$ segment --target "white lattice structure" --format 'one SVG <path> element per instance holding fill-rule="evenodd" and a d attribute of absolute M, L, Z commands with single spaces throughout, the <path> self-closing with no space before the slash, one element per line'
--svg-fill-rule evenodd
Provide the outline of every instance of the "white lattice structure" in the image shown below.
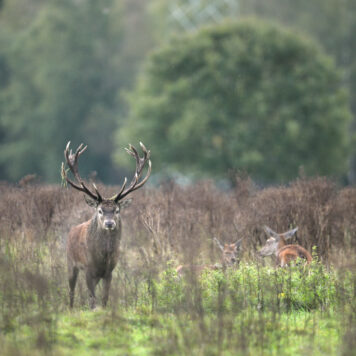
<path fill-rule="evenodd" d="M 236 15 L 238 10 L 238 0 L 175 0 L 170 7 L 170 13 L 172 20 L 178 24 L 182 28 L 187 31 L 190 31 L 196 29 L 202 25 L 213 22 L 216 23 L 227 17 Z"/>

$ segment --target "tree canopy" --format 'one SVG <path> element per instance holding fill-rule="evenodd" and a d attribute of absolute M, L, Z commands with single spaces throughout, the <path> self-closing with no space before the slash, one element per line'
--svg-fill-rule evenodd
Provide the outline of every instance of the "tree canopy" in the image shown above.
<path fill-rule="evenodd" d="M 258 180 L 266 182 L 275 181 L 283 182 L 297 175 L 299 168 L 303 167 L 306 174 L 338 175 L 346 173 L 349 144 L 348 129 L 350 118 L 345 92 L 340 87 L 340 77 L 332 61 L 313 42 L 275 26 L 250 20 L 208 27 L 195 33 L 175 38 L 151 55 L 134 91 L 129 96 L 130 111 L 124 127 L 119 128 L 117 136 L 119 143 L 125 138 L 134 142 L 140 139 L 149 144 L 158 169 L 222 176 L 229 170 L 244 170 Z"/>
<path fill-rule="evenodd" d="M 82 142 L 88 144 L 89 148 L 81 165 L 83 176 L 94 170 L 98 170 L 100 179 L 112 182 L 118 181 L 119 172 L 115 170 L 111 157 L 113 139 L 112 134 L 117 125 L 117 113 L 122 113 L 125 109 L 120 103 L 119 95 L 122 88 L 130 86 L 137 66 L 151 42 L 146 39 L 149 35 L 142 36 L 141 42 L 135 40 L 144 29 L 140 21 L 132 18 L 132 14 L 141 12 L 145 5 L 139 0 L 106 0 L 102 1 L 90 0 L 77 1 L 71 0 L 56 1 L 32 0 L 12 0 L 5 3 L 0 15 L 0 179 L 17 180 L 28 173 L 37 173 L 44 181 L 58 182 L 60 178 L 59 169 L 63 156 L 63 151 L 67 141 L 71 139 L 73 147 Z"/>

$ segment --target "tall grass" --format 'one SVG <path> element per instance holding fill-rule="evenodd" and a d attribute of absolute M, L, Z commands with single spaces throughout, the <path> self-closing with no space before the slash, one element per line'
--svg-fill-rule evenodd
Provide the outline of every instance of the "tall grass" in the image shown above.
<path fill-rule="evenodd" d="M 70 227 L 89 218 L 92 212 L 78 193 L 58 186 L 27 185 L 20 186 L 0 185 L 1 200 L 0 205 L 0 339 L 4 354 L 104 354 L 209 354 L 213 355 L 336 354 L 351 355 L 355 348 L 355 295 L 356 199 L 356 189 L 339 187 L 325 178 L 309 180 L 299 179 L 288 186 L 259 189 L 249 180 L 238 180 L 234 190 L 222 193 L 207 181 L 185 188 L 169 183 L 158 189 L 145 189 L 133 194 L 134 204 L 123 213 L 124 228 L 120 262 L 115 271 L 108 310 L 95 313 L 88 311 L 86 286 L 83 276 L 79 279 L 74 312 L 69 312 L 65 252 L 65 240 Z M 281 232 L 298 225 L 297 242 L 313 252 L 315 259 L 310 267 L 296 266 L 283 269 L 276 268 L 273 259 L 261 260 L 255 253 L 265 239 L 263 224 Z M 199 264 L 219 262 L 220 256 L 211 239 L 215 236 L 226 243 L 244 237 L 242 262 L 237 268 L 205 271 L 197 275 L 193 270 L 182 277 L 177 276 L 175 268 L 179 263 Z M 108 196 L 118 187 L 100 187 Z"/>

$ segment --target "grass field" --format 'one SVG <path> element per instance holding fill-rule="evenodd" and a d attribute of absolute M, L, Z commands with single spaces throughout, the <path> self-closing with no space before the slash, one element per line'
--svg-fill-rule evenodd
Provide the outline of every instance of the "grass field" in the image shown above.
<path fill-rule="evenodd" d="M 80 195 L 58 187 L 42 186 L 0 186 L 3 198 L 0 204 L 0 355 L 356 355 L 356 311 L 355 236 L 354 223 L 356 195 L 352 188 L 342 189 L 325 180 L 295 182 L 291 186 L 258 190 L 242 184 L 234 192 L 221 193 L 210 185 L 183 188 L 171 186 L 143 191 L 135 196 L 135 202 L 123 216 L 124 228 L 121 258 L 114 275 L 108 308 L 89 311 L 84 277 L 79 278 L 74 310 L 68 309 L 68 292 L 64 246 L 66 235 L 70 227 L 90 217 L 91 211 L 84 204 Z M 255 253 L 264 240 L 263 223 L 282 231 L 294 226 L 299 226 L 297 241 L 314 253 L 312 266 L 293 266 L 289 268 L 276 268 L 272 259 L 261 260 Z M 213 263 L 219 261 L 219 252 L 211 241 L 214 235 L 227 242 L 244 237 L 240 265 L 233 268 L 203 271 L 200 275 L 189 271 L 182 277 L 176 276 L 175 267 L 180 263 Z M 98 297 L 102 293 L 99 284 Z"/>
<path fill-rule="evenodd" d="M 37 290 L 18 297 L 23 298 L 28 307 L 17 314 L 2 320 L 3 329 L 1 340 L 4 354 L 105 355 L 183 355 L 254 355 L 258 354 L 269 355 L 352 355 L 355 350 L 355 302 L 354 298 L 355 276 L 351 273 L 346 273 L 341 276 L 334 270 L 327 271 L 321 264 L 315 263 L 310 268 L 296 267 L 288 269 L 277 269 L 242 264 L 240 268 L 223 271 L 206 271 L 200 276 L 178 277 L 173 269 L 168 269 L 156 279 L 147 276 L 130 286 L 126 285 L 126 298 L 121 298 L 117 290 L 113 292 L 114 301 L 108 309 L 99 308 L 95 311 L 88 310 L 85 303 L 70 312 L 65 305 L 65 296 L 59 294 L 57 302 L 41 300 L 47 298 Z M 119 290 L 121 277 L 117 275 L 115 279 Z M 47 290 L 51 295 L 55 299 L 55 290 Z"/>

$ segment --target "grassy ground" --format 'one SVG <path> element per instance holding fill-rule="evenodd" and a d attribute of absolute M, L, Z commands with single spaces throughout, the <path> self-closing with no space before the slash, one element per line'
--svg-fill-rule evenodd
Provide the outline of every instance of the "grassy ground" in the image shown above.
<path fill-rule="evenodd" d="M 33 301 L 27 304 L 32 313 L 22 312 L 13 317 L 1 334 L 2 354 L 9 355 L 167 355 L 348 355 L 354 354 L 355 310 L 354 290 L 356 277 L 350 272 L 340 275 L 336 270 L 328 270 L 318 262 L 310 268 L 296 267 L 285 269 L 277 269 L 243 263 L 238 270 L 208 271 L 199 276 L 193 275 L 179 278 L 173 269 L 168 269 L 153 280 L 149 275 L 142 279 L 135 292 L 126 285 L 127 293 L 133 293 L 126 301 L 117 296 L 109 308 L 90 311 L 83 303 L 72 311 L 66 309 L 54 311 L 53 305 L 40 302 L 35 292 L 31 297 Z M 121 278 L 117 274 L 116 283 Z"/>
<path fill-rule="evenodd" d="M 146 315 L 136 311 L 128 312 L 113 316 L 110 311 L 99 310 L 94 313 L 87 311 L 76 311 L 72 313 L 64 313 L 57 318 L 55 331 L 33 329 L 31 326 L 22 326 L 16 330 L 16 334 L 9 334 L 2 338 L 2 354 L 17 354 L 30 355 L 43 354 L 66 355 L 167 355 L 215 355 L 219 354 L 230 355 L 282 355 L 339 355 L 342 349 L 341 343 L 344 332 L 341 321 L 331 314 L 327 315 L 316 313 L 296 312 L 292 314 L 282 316 L 278 321 L 278 330 L 274 321 L 269 323 L 264 319 L 272 315 L 251 315 L 247 317 L 245 322 L 252 322 L 255 326 L 257 321 L 263 322 L 264 330 L 258 329 L 254 330 L 254 337 L 245 334 L 246 339 L 244 343 L 237 342 L 242 338 L 241 331 L 242 316 L 229 319 L 232 324 L 231 330 L 222 330 L 222 344 L 218 344 L 219 335 L 214 335 L 217 331 L 213 324 L 217 322 L 213 317 L 204 319 L 205 331 L 200 331 L 199 321 L 194 321 L 188 316 L 177 318 L 172 314 L 160 315 L 154 314 Z M 259 335 L 265 340 L 256 339 Z"/>

